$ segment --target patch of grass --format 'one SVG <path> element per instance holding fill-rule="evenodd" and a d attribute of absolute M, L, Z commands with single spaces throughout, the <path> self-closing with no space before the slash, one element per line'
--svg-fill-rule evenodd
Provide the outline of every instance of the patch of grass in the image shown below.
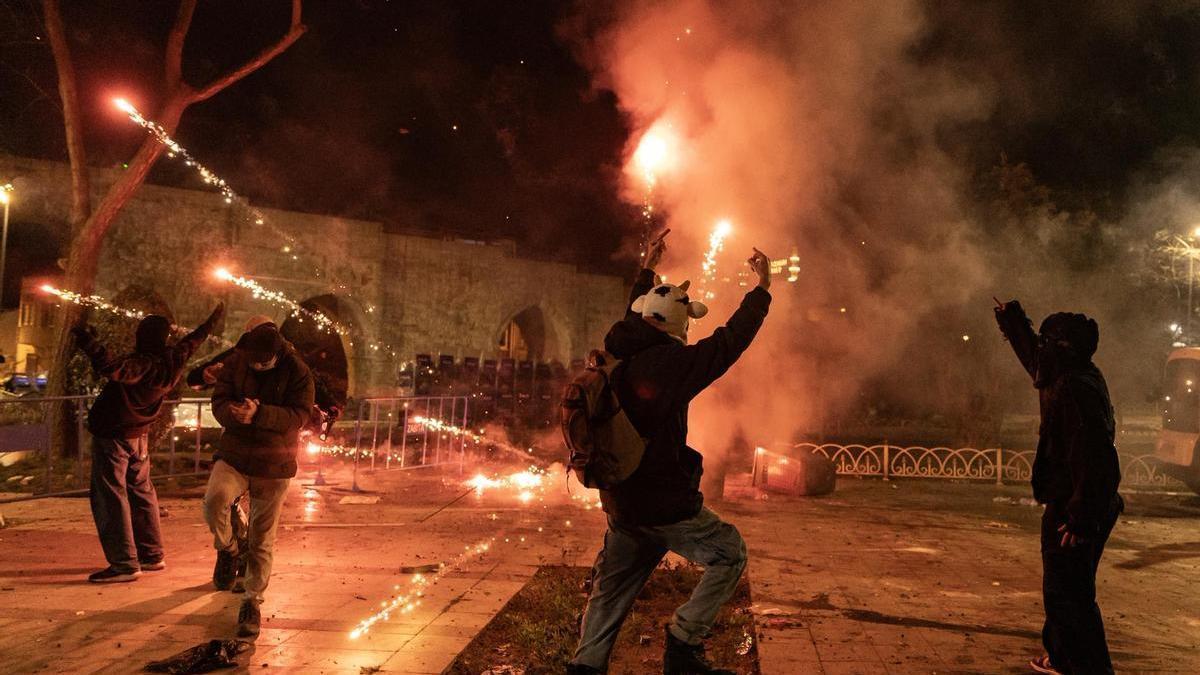
<path fill-rule="evenodd" d="M 590 570 L 582 567 L 550 566 L 541 568 L 460 654 L 446 672 L 456 675 L 479 675 L 483 673 L 511 673 L 515 675 L 545 675 L 562 673 L 577 644 L 581 618 L 587 598 L 583 589 Z M 689 565 L 664 565 L 657 569 L 639 596 L 623 626 L 612 655 L 609 672 L 613 674 L 640 674 L 661 671 L 664 642 L 663 628 L 675 609 L 687 599 L 703 572 L 700 568 Z M 748 580 L 743 577 L 732 599 L 718 615 L 711 638 L 707 642 L 709 656 L 717 665 L 733 669 L 741 675 L 759 675 L 752 614 L 748 610 L 751 600 Z"/>

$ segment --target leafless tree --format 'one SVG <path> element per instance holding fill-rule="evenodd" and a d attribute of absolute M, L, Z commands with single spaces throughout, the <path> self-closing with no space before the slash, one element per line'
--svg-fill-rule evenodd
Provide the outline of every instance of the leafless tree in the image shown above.
<path fill-rule="evenodd" d="M 56 67 L 72 180 L 70 220 L 71 232 L 70 248 L 66 257 L 65 287 L 86 295 L 94 291 L 98 263 L 105 238 L 117 216 L 143 183 L 150 168 L 164 148 L 153 136 L 148 135 L 119 177 L 94 206 L 91 202 L 88 167 L 83 139 L 83 119 L 80 113 L 74 66 L 58 0 L 44 0 L 44 19 Z M 262 67 L 291 46 L 307 30 L 301 19 L 302 0 L 291 0 L 291 20 L 285 34 L 240 66 L 202 86 L 194 86 L 183 79 L 181 57 L 198 0 L 181 0 L 167 39 L 164 62 L 163 105 L 153 119 L 169 134 L 174 133 L 184 112 L 190 105 L 208 99 Z M 83 317 L 82 307 L 63 302 L 51 365 L 48 396 L 65 395 L 67 386 L 66 367 L 74 348 L 70 331 Z M 56 410 L 55 436 L 57 448 L 69 448 L 74 426 L 69 424 L 64 409 Z"/>

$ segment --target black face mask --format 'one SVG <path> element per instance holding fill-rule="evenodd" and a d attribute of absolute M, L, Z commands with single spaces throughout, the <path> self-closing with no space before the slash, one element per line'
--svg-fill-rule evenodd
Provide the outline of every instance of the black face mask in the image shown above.
<path fill-rule="evenodd" d="M 1042 388 L 1053 383 L 1059 376 L 1079 367 L 1083 361 L 1065 338 L 1053 333 L 1038 335 L 1037 364 L 1034 381 L 1035 387 Z"/>

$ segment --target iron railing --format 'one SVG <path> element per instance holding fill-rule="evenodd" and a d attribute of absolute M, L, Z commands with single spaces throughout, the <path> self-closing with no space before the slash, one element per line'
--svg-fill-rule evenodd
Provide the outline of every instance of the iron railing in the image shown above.
<path fill-rule="evenodd" d="M 1029 482 L 1036 451 L 1001 448 L 960 448 L 893 445 L 885 442 L 877 445 L 822 443 L 800 443 L 790 446 L 791 452 L 808 452 L 822 455 L 832 462 L 839 475 L 864 477 L 949 479 L 992 482 L 997 484 Z M 1186 489 L 1183 483 L 1163 473 L 1153 455 L 1137 455 L 1121 454 L 1122 486 L 1131 488 Z M 787 458 L 784 454 L 760 449 L 755 456 L 754 477 L 768 474 Z"/>

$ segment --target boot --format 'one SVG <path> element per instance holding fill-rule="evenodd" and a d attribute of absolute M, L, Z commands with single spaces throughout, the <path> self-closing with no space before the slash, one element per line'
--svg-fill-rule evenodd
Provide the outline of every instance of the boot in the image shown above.
<path fill-rule="evenodd" d="M 704 645 L 693 646 L 675 637 L 668 626 L 666 630 L 666 644 L 663 661 L 663 675 L 736 675 L 735 671 L 715 668 L 706 659 Z"/>
<path fill-rule="evenodd" d="M 239 611 L 238 620 L 238 628 L 237 635 L 240 637 L 249 637 L 256 636 L 260 633 L 261 614 L 258 604 L 253 598 L 246 598 L 242 603 Z"/>
<path fill-rule="evenodd" d="M 570 663 L 566 666 L 566 675 L 603 675 L 603 671 L 587 665 Z"/>
<path fill-rule="evenodd" d="M 215 565 L 213 573 L 213 581 L 214 587 L 218 590 L 229 590 L 233 583 L 239 564 L 239 555 L 225 551 L 218 551 Z"/>

